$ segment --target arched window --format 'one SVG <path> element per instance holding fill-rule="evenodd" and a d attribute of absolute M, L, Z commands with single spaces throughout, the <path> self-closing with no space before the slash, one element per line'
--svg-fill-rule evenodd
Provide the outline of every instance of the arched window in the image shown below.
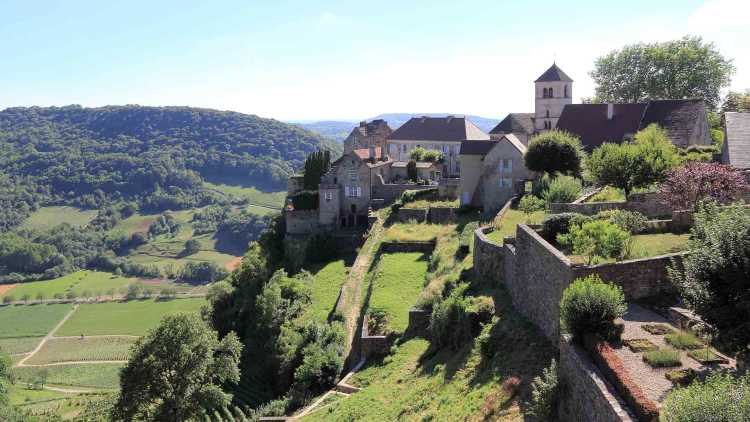
<path fill-rule="evenodd" d="M 554 97 L 553 92 L 553 88 L 550 87 L 548 91 L 549 97 L 549 98 L 553 98 Z"/>
<path fill-rule="evenodd" d="M 568 87 L 566 84 L 564 87 L 564 97 L 567 98 L 569 97 L 568 88 Z"/>

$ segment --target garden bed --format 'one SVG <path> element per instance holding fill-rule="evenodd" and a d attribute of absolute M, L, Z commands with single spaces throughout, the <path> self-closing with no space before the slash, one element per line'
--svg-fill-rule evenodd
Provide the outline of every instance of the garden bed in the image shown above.
<path fill-rule="evenodd" d="M 655 234 L 641 234 L 632 236 L 631 253 L 625 260 L 649 258 L 685 251 L 688 247 L 689 234 L 657 233 Z M 568 256 L 572 263 L 585 264 L 587 261 L 585 257 L 579 255 L 569 254 Z M 608 258 L 599 260 L 598 264 L 617 262 L 615 258 Z"/>

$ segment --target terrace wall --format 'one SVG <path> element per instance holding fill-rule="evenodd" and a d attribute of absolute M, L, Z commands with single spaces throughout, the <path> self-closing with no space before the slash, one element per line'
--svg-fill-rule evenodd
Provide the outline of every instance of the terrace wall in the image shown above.
<path fill-rule="evenodd" d="M 435 224 L 448 224 L 456 222 L 456 208 L 444 207 L 431 207 L 428 212 L 428 222 Z"/>
<path fill-rule="evenodd" d="M 550 204 L 550 213 L 554 214 L 566 212 L 574 212 L 586 215 L 593 215 L 601 211 L 616 209 L 621 209 L 639 212 L 650 218 L 662 217 L 671 215 L 673 210 L 667 203 L 663 202 L 657 193 L 635 193 L 630 195 L 626 202 L 594 202 L 554 203 Z"/>
<path fill-rule="evenodd" d="M 420 223 L 426 221 L 427 217 L 428 209 L 404 208 L 403 207 L 398 210 L 398 221 L 403 222 L 407 222 L 413 220 Z"/>
<path fill-rule="evenodd" d="M 436 190 L 436 187 L 432 185 L 399 184 L 391 184 L 379 183 L 376 181 L 372 186 L 372 198 L 383 199 L 385 203 L 390 203 L 400 198 L 404 191 L 409 190 L 427 190 L 431 189 Z"/>
<path fill-rule="evenodd" d="M 475 229 L 474 236 L 473 267 L 476 274 L 482 279 L 496 282 L 500 282 L 504 274 L 504 270 L 505 252 L 502 246 L 488 239 L 485 235 L 494 229 L 490 226 L 486 226 Z"/>
<path fill-rule="evenodd" d="M 287 233 L 294 235 L 316 233 L 319 229 L 319 223 L 318 210 L 296 210 L 290 211 L 284 211 L 284 215 L 286 223 Z"/>
<path fill-rule="evenodd" d="M 429 241 L 384 241 L 381 243 L 379 253 L 411 252 L 419 252 L 427 254 L 431 254 L 436 246 L 436 240 L 431 240 Z"/>
<path fill-rule="evenodd" d="M 561 336 L 559 343 L 559 356 L 558 375 L 561 387 L 561 395 L 558 408 L 558 418 L 564 422 L 593 421 L 602 422 L 637 421 L 614 389 L 605 379 L 583 349 L 571 342 L 567 336 Z"/>

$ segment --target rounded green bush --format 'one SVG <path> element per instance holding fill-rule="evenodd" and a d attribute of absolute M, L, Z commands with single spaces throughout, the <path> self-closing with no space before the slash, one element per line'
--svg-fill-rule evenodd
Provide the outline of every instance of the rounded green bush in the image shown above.
<path fill-rule="evenodd" d="M 560 305 L 561 318 L 564 329 L 573 335 L 575 339 L 580 340 L 584 335 L 589 333 L 603 337 L 608 337 L 614 330 L 614 320 L 625 314 L 626 308 L 623 290 L 618 286 L 603 282 L 598 275 L 594 274 L 574 280 L 572 284 L 566 288 L 563 294 Z"/>

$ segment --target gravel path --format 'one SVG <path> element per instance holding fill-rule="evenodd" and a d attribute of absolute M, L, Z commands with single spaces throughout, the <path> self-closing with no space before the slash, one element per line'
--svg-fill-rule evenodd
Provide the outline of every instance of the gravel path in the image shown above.
<path fill-rule="evenodd" d="M 632 378 L 649 398 L 657 403 L 661 403 L 672 388 L 672 382 L 666 379 L 665 373 L 680 369 L 691 368 L 697 371 L 706 369 L 703 365 L 688 356 L 686 352 L 682 350 L 682 366 L 669 368 L 653 368 L 643 361 L 643 353 L 634 353 L 624 344 L 615 350 Z M 678 331 L 668 320 L 653 312 L 636 304 L 629 304 L 628 309 L 622 320 L 625 326 L 622 336 L 622 340 L 639 339 L 647 339 L 661 348 L 672 348 L 666 342 L 663 335 L 653 335 L 640 327 L 644 324 L 664 324 L 677 331 Z M 731 361 L 729 366 L 733 366 L 735 362 Z"/>
<path fill-rule="evenodd" d="M 16 367 L 21 367 L 28 366 L 24 363 L 35 355 L 44 345 L 47 341 L 53 337 L 55 332 L 69 319 L 78 308 L 77 303 L 73 308 L 40 342 L 35 349 L 28 353 L 26 357 L 19 361 L 16 365 Z"/>

